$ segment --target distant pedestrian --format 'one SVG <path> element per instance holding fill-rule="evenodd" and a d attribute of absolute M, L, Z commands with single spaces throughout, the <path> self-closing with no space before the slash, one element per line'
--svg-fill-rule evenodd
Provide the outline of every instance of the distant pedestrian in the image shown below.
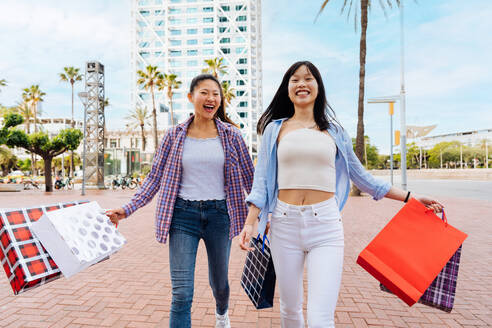
<path fill-rule="evenodd" d="M 245 193 L 251 191 L 254 169 L 248 150 L 240 132 L 225 114 L 224 99 L 219 81 L 211 75 L 205 74 L 196 77 L 192 80 L 188 97 L 190 101 L 194 105 L 195 113 L 184 122 L 168 130 L 154 158 L 152 168 L 139 191 L 134 195 L 130 202 L 121 208 L 108 211 L 111 220 L 116 223 L 151 201 L 155 194 L 159 191 L 156 216 L 156 237 L 159 242 L 165 243 L 169 233 L 169 253 L 172 288 L 172 300 L 170 312 L 170 327 L 191 328 L 191 310 L 194 288 L 194 274 L 197 249 L 200 239 L 204 240 L 207 251 L 209 267 L 209 280 L 216 302 L 216 327 L 230 327 L 228 312 L 229 297 L 228 270 L 231 241 L 242 229 L 247 213 Z"/>
<path fill-rule="evenodd" d="M 243 230 L 240 235 L 240 248 L 250 250 L 249 242 L 253 234 L 253 225 L 260 215 L 259 232 L 266 233 L 270 226 L 267 215 L 271 212 L 271 249 L 280 297 L 281 326 L 285 328 L 304 328 L 303 310 L 303 270 L 306 261 L 308 276 L 308 297 L 307 312 L 309 328 L 334 327 L 334 316 L 342 275 L 344 242 L 343 227 L 340 213 L 348 197 L 351 180 L 361 190 L 371 195 L 376 200 L 386 197 L 406 202 L 411 194 L 373 178 L 363 167 L 353 151 L 351 139 L 338 122 L 332 109 L 327 102 L 320 72 L 311 62 L 301 61 L 293 64 L 285 74 L 280 86 L 258 124 L 258 133 L 263 135 L 254 177 L 253 189 L 246 200 L 250 204 L 248 216 Z M 413 195 L 421 202 L 436 211 L 442 211 L 442 205 L 433 199 Z"/>

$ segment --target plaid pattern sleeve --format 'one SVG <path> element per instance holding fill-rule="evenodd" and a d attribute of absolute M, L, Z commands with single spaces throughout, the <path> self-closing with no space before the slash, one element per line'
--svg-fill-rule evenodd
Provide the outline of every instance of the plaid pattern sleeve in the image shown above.
<path fill-rule="evenodd" d="M 165 165 L 172 143 L 173 130 L 171 128 L 166 134 L 153 161 L 152 167 L 150 172 L 145 179 L 142 186 L 132 198 L 129 203 L 123 206 L 126 214 L 128 216 L 135 212 L 138 208 L 142 207 L 152 200 L 156 193 L 159 191 Z"/>
<path fill-rule="evenodd" d="M 248 194 L 251 192 L 253 180 L 254 172 L 254 167 L 246 145 L 243 138 L 238 134 L 236 134 L 235 143 L 235 147 L 238 153 L 239 157 L 239 161 L 241 168 L 241 176 L 243 184 L 245 190 Z"/>

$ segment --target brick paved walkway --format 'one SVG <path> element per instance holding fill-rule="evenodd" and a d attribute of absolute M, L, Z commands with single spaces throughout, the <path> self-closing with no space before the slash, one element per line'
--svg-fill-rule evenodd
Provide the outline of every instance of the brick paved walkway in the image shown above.
<path fill-rule="evenodd" d="M 94 266 L 68 280 L 63 278 L 15 297 L 2 270 L 0 274 L 0 327 L 168 327 L 171 286 L 169 276 L 167 246 L 157 243 L 154 238 L 153 217 L 155 204 L 150 204 L 120 225 L 120 230 L 127 239 L 129 243 L 109 260 Z M 470 235 L 463 248 L 455 308 L 450 314 L 418 304 L 410 308 L 394 296 L 379 291 L 378 282 L 354 263 L 358 254 L 402 204 L 389 200 L 374 202 L 368 197 L 350 199 L 343 213 L 346 242 L 344 272 L 340 296 L 336 312 L 337 327 L 463 327 L 492 326 L 492 271 L 491 222 L 492 202 L 457 199 L 441 199 L 445 204 L 449 222 Z M 233 243 L 230 267 L 231 296 L 230 309 L 232 327 L 280 327 L 278 298 L 273 309 L 256 311 L 240 287 L 239 281 L 245 254 L 239 250 L 236 239 Z M 192 317 L 194 327 L 214 327 L 214 302 L 208 283 L 207 265 L 204 247 L 201 243 L 198 256 L 195 283 L 195 292 Z M 68 192 L 58 192 L 48 195 L 40 192 L 0 193 L 0 207 L 14 207 L 44 204 L 83 198 L 76 191 Z M 131 191 L 90 191 L 86 199 L 98 201 L 103 208 L 118 207 L 131 197 Z"/>

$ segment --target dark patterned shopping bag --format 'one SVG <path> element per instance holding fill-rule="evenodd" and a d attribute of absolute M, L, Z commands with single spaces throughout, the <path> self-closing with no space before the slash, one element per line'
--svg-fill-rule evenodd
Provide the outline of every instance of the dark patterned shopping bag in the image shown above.
<path fill-rule="evenodd" d="M 454 304 L 460 259 L 462 246 L 460 246 L 435 279 L 427 289 L 418 301 L 419 303 L 433 307 L 450 313 Z M 392 293 L 382 284 L 380 284 L 381 290 Z"/>
<path fill-rule="evenodd" d="M 249 252 L 248 252 L 241 279 L 241 285 L 252 302 L 256 309 L 260 309 L 273 307 L 273 299 L 274 295 L 276 278 L 270 249 L 260 237 L 251 239 L 250 246 L 255 249 Z"/>
<path fill-rule="evenodd" d="M 4 269 L 13 291 L 16 295 L 20 293 L 59 278 L 61 273 L 59 269 L 53 260 L 39 241 L 33 234 L 30 228 L 31 224 L 36 221 L 46 212 L 72 206 L 84 203 L 88 201 L 78 201 L 30 208 L 8 209 L 0 209 L 0 262 Z"/>

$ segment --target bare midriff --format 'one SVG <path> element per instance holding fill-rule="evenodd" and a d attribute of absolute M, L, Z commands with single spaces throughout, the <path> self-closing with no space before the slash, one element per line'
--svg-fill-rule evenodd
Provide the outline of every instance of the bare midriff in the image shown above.
<path fill-rule="evenodd" d="M 322 202 L 327 200 L 333 197 L 336 193 L 316 190 L 306 189 L 283 189 L 278 191 L 278 199 L 286 203 L 294 205 L 310 205 Z"/>

